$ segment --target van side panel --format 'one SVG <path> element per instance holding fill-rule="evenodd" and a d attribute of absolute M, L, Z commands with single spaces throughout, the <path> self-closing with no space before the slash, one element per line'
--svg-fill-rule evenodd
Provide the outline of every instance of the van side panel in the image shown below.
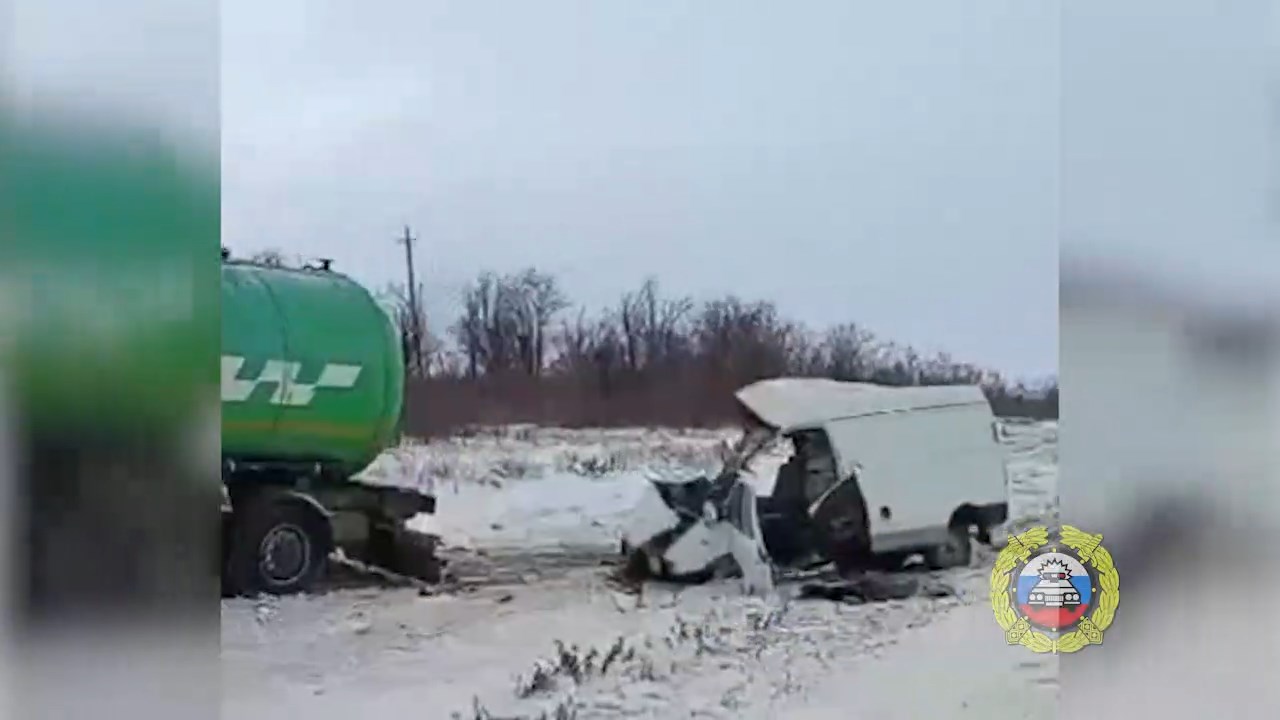
<path fill-rule="evenodd" d="M 1007 502 L 1004 449 L 993 434 L 994 417 L 987 403 L 871 415 L 832 423 L 826 428 L 838 453 L 842 476 L 849 475 L 855 462 L 861 466 L 860 483 L 866 502 L 873 549 L 876 553 L 916 548 L 947 541 L 947 523 L 957 506 Z M 882 508 L 888 508 L 890 518 L 882 518 Z"/>

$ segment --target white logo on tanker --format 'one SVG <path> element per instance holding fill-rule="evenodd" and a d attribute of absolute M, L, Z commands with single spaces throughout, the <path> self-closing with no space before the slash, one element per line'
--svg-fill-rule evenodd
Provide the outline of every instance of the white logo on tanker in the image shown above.
<path fill-rule="evenodd" d="M 244 357 L 223 355 L 221 359 L 221 402 L 246 402 L 259 385 L 274 384 L 275 389 L 269 400 L 270 404 L 296 407 L 307 406 L 314 400 L 316 389 L 349 389 L 355 386 L 363 367 L 357 365 L 327 363 L 314 383 L 299 383 L 296 379 L 301 370 L 302 363 L 279 360 L 268 360 L 255 378 L 238 378 L 239 373 L 246 361 Z"/>

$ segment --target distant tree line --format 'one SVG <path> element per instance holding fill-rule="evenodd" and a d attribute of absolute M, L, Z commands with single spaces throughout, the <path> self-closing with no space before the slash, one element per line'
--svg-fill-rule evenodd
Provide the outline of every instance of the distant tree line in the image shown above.
<path fill-rule="evenodd" d="M 524 422 L 570 426 L 702 426 L 723 424 L 737 419 L 732 390 L 755 380 L 780 376 L 822 377 L 896 385 L 981 384 L 996 413 L 1005 417 L 1057 418 L 1058 394 L 1056 379 L 1034 388 L 1011 382 L 998 372 L 940 354 L 926 357 L 909 346 L 882 339 L 853 321 L 817 331 L 782 316 L 773 302 L 728 296 L 700 303 L 687 296 L 664 294 L 654 278 L 621 295 L 613 306 L 594 313 L 573 305 L 555 276 L 532 268 L 510 274 L 483 272 L 461 290 L 461 312 L 446 325 L 415 317 L 399 287 L 386 293 L 403 333 L 410 374 L 406 430 L 421 435 L 445 434 L 465 425 Z M 415 327 L 431 329 L 411 342 Z"/>

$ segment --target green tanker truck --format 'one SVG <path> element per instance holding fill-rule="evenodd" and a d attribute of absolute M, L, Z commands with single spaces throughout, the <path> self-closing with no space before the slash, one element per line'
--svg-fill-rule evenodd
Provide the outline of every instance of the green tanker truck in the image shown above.
<path fill-rule="evenodd" d="M 406 370 L 399 335 L 389 316 L 362 286 L 329 268 L 328 263 L 296 270 L 232 260 L 224 249 L 221 276 L 222 340 L 221 352 L 222 472 L 225 494 L 222 517 L 224 593 L 290 593 L 307 590 L 324 574 L 333 549 L 373 567 L 432 582 L 439 577 L 431 538 L 406 528 L 406 520 L 420 513 L 435 513 L 435 498 L 430 492 L 368 484 L 353 479 L 399 438 Z"/>

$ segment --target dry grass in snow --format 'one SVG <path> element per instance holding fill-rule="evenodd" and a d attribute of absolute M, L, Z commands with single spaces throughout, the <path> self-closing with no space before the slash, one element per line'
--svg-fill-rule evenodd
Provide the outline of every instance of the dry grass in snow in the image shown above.
<path fill-rule="evenodd" d="M 733 440 L 737 432 L 731 429 L 720 430 L 618 429 L 566 429 L 516 425 L 475 430 L 464 435 L 425 442 L 411 440 L 385 454 L 363 475 L 367 480 L 436 489 L 442 493 L 470 483 L 500 487 L 508 480 L 537 479 L 561 473 L 583 477 L 603 477 L 623 472 L 710 471 L 717 465 L 719 444 Z"/>

